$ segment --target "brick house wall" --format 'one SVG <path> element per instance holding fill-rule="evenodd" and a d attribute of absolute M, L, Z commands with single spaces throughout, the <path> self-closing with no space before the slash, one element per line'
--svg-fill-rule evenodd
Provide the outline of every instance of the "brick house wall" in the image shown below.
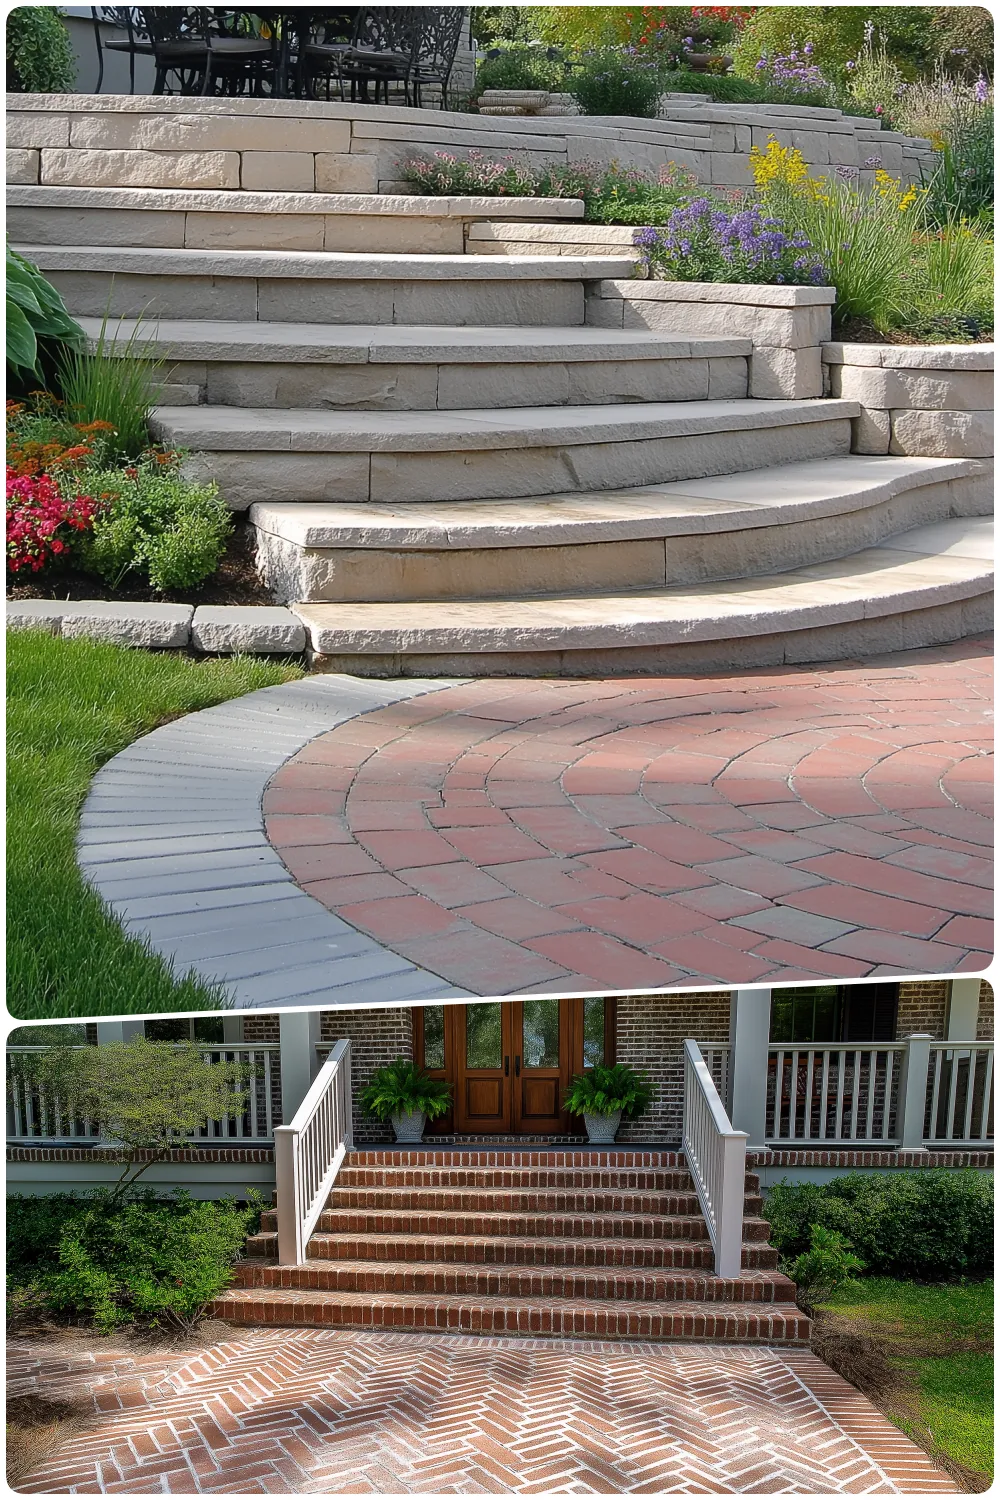
<path fill-rule="evenodd" d="M 617 1000 L 616 1049 L 617 1061 L 648 1072 L 654 1084 L 654 1098 L 648 1111 L 634 1121 L 624 1121 L 619 1130 L 617 1140 L 674 1143 L 681 1137 L 683 1093 L 683 1041 L 689 1036 L 701 1041 L 726 1041 L 730 1033 L 730 990 L 622 997 Z"/>
<path fill-rule="evenodd" d="M 989 1041 L 994 1040 L 994 993 L 992 987 L 986 980 L 981 982 L 976 1036 L 976 1040 Z"/>
<path fill-rule="evenodd" d="M 905 981 L 900 983 L 897 1013 L 896 1037 L 901 1040 L 914 1033 L 928 1033 L 935 1039 L 945 1039 L 949 996 L 949 984 L 947 980 L 935 981 Z"/>
<path fill-rule="evenodd" d="M 393 1138 L 392 1125 L 364 1118 L 359 1111 L 358 1100 L 360 1092 L 374 1071 L 399 1057 L 413 1058 L 413 1030 L 410 1008 L 324 1012 L 320 1024 L 320 1040 L 332 1043 L 343 1038 L 350 1039 L 352 1051 L 352 1080 L 354 1100 L 354 1139 L 357 1144 L 374 1144 L 391 1142 Z"/>

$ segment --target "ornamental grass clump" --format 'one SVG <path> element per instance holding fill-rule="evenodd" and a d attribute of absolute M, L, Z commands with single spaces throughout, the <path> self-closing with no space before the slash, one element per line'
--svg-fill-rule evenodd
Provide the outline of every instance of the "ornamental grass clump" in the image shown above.
<path fill-rule="evenodd" d="M 800 230 L 788 233 L 781 220 L 754 204 L 732 211 L 703 196 L 673 211 L 662 230 L 649 227 L 637 230 L 634 236 L 646 274 L 668 280 L 774 284 L 778 283 L 820 285 L 828 282 L 827 266 L 807 235 Z"/>

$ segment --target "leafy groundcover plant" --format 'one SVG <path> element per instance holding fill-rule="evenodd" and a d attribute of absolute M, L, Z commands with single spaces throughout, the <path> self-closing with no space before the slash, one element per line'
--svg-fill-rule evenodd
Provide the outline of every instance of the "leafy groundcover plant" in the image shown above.
<path fill-rule="evenodd" d="M 363 1114 L 384 1122 L 396 1115 L 423 1113 L 430 1121 L 446 1114 L 451 1107 L 452 1095 L 450 1086 L 443 1080 L 435 1079 L 410 1060 L 400 1057 L 373 1074 L 358 1096 Z"/>
<path fill-rule="evenodd" d="M 233 1200 L 201 1201 L 181 1192 L 166 1198 L 145 1191 L 122 1201 L 103 1191 L 86 1194 L 12 1196 L 7 1199 L 8 1316 L 14 1327 L 54 1318 L 92 1324 L 103 1334 L 129 1324 L 189 1330 L 201 1319 L 212 1299 L 233 1282 L 233 1268 L 248 1235 L 258 1226 L 261 1204 L 252 1193 L 244 1205 Z"/>
<path fill-rule="evenodd" d="M 634 1118 L 647 1108 L 652 1098 L 652 1088 L 647 1074 L 623 1064 L 600 1065 L 574 1076 L 564 1098 L 564 1108 L 572 1115 L 594 1115 L 608 1117 L 620 1112 L 628 1118 Z"/>

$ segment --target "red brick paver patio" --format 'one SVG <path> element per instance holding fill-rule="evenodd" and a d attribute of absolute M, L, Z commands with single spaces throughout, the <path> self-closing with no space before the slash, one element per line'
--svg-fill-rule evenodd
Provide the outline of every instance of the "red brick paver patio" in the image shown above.
<path fill-rule="evenodd" d="M 261 1330 L 190 1353 L 129 1356 L 120 1350 L 77 1351 L 61 1346 L 14 1345 L 7 1361 L 12 1393 L 92 1399 L 95 1415 L 17 1487 L 27 1493 L 665 1493 L 957 1493 L 957 1486 L 856 1391 L 809 1352 L 711 1346 L 574 1343 L 433 1335 Z"/>
<path fill-rule="evenodd" d="M 352 720 L 309 743 L 274 775 L 264 800 L 268 836 L 299 885 L 341 917 L 415 963 L 473 994 L 645 988 L 964 971 L 985 969 L 992 954 L 990 643 L 979 641 L 824 666 L 684 678 L 622 680 L 481 680 L 436 690 Z"/>

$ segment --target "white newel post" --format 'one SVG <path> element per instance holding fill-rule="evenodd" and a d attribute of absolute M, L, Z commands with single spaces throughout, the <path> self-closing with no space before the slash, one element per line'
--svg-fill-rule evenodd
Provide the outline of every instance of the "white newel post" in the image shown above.
<path fill-rule="evenodd" d="M 730 1134 L 723 1137 L 723 1155 L 722 1188 L 719 1216 L 719 1234 L 716 1249 L 716 1275 L 729 1278 L 740 1277 L 742 1270 L 743 1221 L 744 1210 L 747 1141 L 743 1134 Z"/>
<path fill-rule="evenodd" d="M 955 978 L 950 983 L 950 998 L 946 1039 L 952 1041 L 975 1042 L 977 1035 L 981 982 L 979 978 Z"/>
<path fill-rule="evenodd" d="M 914 1034 L 908 1038 L 903 1058 L 897 1105 L 900 1116 L 898 1131 L 901 1151 L 924 1151 L 924 1126 L 931 1039 L 930 1034 Z"/>
<path fill-rule="evenodd" d="M 748 1150 L 762 1149 L 765 1144 L 769 1038 L 771 1003 L 770 987 L 737 988 L 733 993 L 731 1003 L 728 1113 L 734 1129 L 746 1132 Z"/>

